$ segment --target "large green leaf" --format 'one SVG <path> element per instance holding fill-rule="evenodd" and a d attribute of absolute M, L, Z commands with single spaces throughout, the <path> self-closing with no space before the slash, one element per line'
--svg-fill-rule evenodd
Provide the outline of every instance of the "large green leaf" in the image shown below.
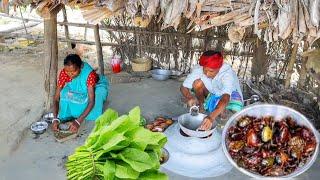
<path fill-rule="evenodd" d="M 107 152 L 113 149 L 113 147 L 114 147 L 123 141 L 125 141 L 127 138 L 122 134 L 116 133 L 118 132 L 113 132 L 112 135 L 111 134 L 108 138 L 108 141 L 106 142 L 105 143 L 102 147 Z"/>
<path fill-rule="evenodd" d="M 100 133 L 98 134 L 98 138 L 95 143 L 89 148 L 94 149 L 100 148 L 109 141 L 110 141 L 115 134 L 123 133 L 129 129 L 122 125 L 124 124 L 128 124 L 126 123 L 130 121 L 129 120 L 128 116 L 124 115 L 126 116 L 122 116 L 113 121 L 109 126 L 104 127 L 96 133 Z"/>
<path fill-rule="evenodd" d="M 148 153 L 150 158 L 151 158 L 153 165 L 153 169 L 159 169 L 160 167 L 160 158 L 159 154 L 155 151 L 148 151 L 150 152 L 146 152 Z"/>
<path fill-rule="evenodd" d="M 140 116 L 141 112 L 139 107 L 136 107 L 134 108 L 130 111 L 128 115 L 130 119 L 130 121 L 133 125 L 138 126 L 140 126 L 140 121 L 141 117 Z"/>
<path fill-rule="evenodd" d="M 166 145 L 167 139 L 168 138 L 163 138 L 165 139 L 161 139 L 158 143 L 158 145 L 155 145 L 151 144 L 147 145 L 146 149 L 144 150 L 151 150 L 160 148 L 164 147 L 165 143 Z"/>
<path fill-rule="evenodd" d="M 103 173 L 104 179 L 105 180 L 113 180 L 115 178 L 116 170 L 116 165 L 114 161 L 111 161 L 107 160 L 103 166 L 98 164 L 95 166 Z"/>
<path fill-rule="evenodd" d="M 168 180 L 168 178 L 166 174 L 158 171 L 156 170 L 148 170 L 144 172 L 140 174 L 141 175 L 137 178 L 140 180 Z"/>
<path fill-rule="evenodd" d="M 166 138 L 163 133 L 153 132 L 142 127 L 139 127 L 131 131 L 129 131 L 126 135 L 127 137 L 131 137 L 132 141 L 132 147 L 137 148 L 143 150 L 145 150 L 148 145 L 153 145 L 156 149 L 157 147 L 161 147 L 167 142 L 167 138 Z"/>
<path fill-rule="evenodd" d="M 154 163 L 150 157 L 148 153 L 145 152 L 138 149 L 132 148 L 126 148 L 126 149 L 119 153 L 118 156 L 121 159 L 127 163 L 135 170 L 139 172 L 142 172 L 148 169 L 151 169 L 154 165 Z"/>
<path fill-rule="evenodd" d="M 126 179 L 136 179 L 138 178 L 140 173 L 136 171 L 128 164 L 123 162 L 120 162 L 116 164 L 116 167 L 115 176 L 119 178 Z"/>
<path fill-rule="evenodd" d="M 96 143 L 96 142 L 99 138 L 101 134 L 100 135 L 100 130 L 106 127 L 111 124 L 114 120 L 118 119 L 118 113 L 115 111 L 111 109 L 107 109 L 96 121 L 96 122 L 95 126 L 93 130 L 88 137 L 85 144 L 88 146 L 91 146 Z"/>
<path fill-rule="evenodd" d="M 107 109 L 101 116 L 100 115 L 96 121 L 94 130 L 92 131 L 94 132 L 98 131 L 102 127 L 108 125 L 114 120 L 118 118 L 118 113 L 112 109 L 108 108 L 110 109 Z"/>

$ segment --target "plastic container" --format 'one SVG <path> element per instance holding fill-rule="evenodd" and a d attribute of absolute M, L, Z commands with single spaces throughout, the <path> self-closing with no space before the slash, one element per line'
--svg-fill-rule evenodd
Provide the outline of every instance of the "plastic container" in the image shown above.
<path fill-rule="evenodd" d="M 114 73 L 118 73 L 121 72 L 121 67 L 122 59 L 121 61 L 120 56 L 116 55 L 111 59 L 112 72 Z"/>
<path fill-rule="evenodd" d="M 112 64 L 112 71 L 113 73 L 117 73 L 121 72 L 121 64 L 119 63 L 115 63 L 117 64 Z"/>
<path fill-rule="evenodd" d="M 297 176 L 301 174 L 310 168 L 315 161 L 318 155 L 319 149 L 319 139 L 317 131 L 309 120 L 305 116 L 298 112 L 288 107 L 279 105 L 267 104 L 260 104 L 258 105 L 252 105 L 233 115 L 228 121 L 225 126 L 223 130 L 222 137 L 222 146 L 224 153 L 231 164 L 243 173 L 254 178 L 292 178 Z M 303 125 L 309 128 L 314 134 L 316 138 L 317 145 L 315 151 L 313 155 L 307 163 L 303 166 L 298 168 L 292 173 L 288 175 L 282 176 L 272 177 L 268 177 L 253 173 L 243 168 L 239 167 L 235 161 L 231 157 L 227 149 L 226 140 L 227 132 L 230 126 L 235 125 L 238 119 L 245 115 L 254 116 L 258 117 L 265 116 L 273 116 L 275 119 L 275 121 L 279 121 L 282 118 L 289 116 L 293 118 L 299 125 Z"/>

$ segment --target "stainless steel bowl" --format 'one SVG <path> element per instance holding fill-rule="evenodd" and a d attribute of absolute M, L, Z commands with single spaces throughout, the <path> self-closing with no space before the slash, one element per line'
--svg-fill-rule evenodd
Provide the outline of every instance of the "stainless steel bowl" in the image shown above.
<path fill-rule="evenodd" d="M 193 107 L 191 107 L 190 110 L 190 112 L 182 115 L 178 117 L 178 122 L 181 129 L 184 133 L 192 137 L 196 137 L 201 138 L 206 137 L 212 134 L 216 127 L 217 123 L 215 120 L 214 122 L 211 129 L 207 131 L 198 131 L 197 129 L 201 124 L 203 120 L 207 115 L 206 114 L 198 113 L 196 114 L 198 115 L 192 115 L 193 112 L 192 111 Z"/>
<path fill-rule="evenodd" d="M 168 150 L 164 148 L 161 149 L 160 164 L 162 164 L 166 163 L 169 159 L 170 156 Z"/>
<path fill-rule="evenodd" d="M 261 178 L 266 178 L 266 177 L 249 171 L 243 168 L 239 167 L 229 154 L 226 142 L 226 138 L 228 135 L 227 130 L 228 132 L 229 127 L 236 125 L 238 119 L 241 117 L 246 115 L 259 117 L 264 116 L 273 116 L 278 122 L 282 118 L 289 116 L 296 120 L 299 125 L 303 125 L 309 128 L 314 134 L 316 138 L 317 145 L 315 151 L 313 155 L 310 159 L 304 166 L 300 167 L 290 174 L 285 176 L 277 176 L 277 178 L 292 178 L 297 176 L 301 174 L 311 167 L 315 161 L 317 157 L 319 150 L 319 139 L 317 131 L 309 120 L 305 116 L 298 112 L 290 108 L 283 106 L 279 105 L 265 104 L 255 105 L 249 106 L 241 111 L 236 113 L 230 118 L 226 124 L 222 134 L 222 145 L 224 153 L 232 165 L 245 174 L 254 178 L 260 179 Z"/>
<path fill-rule="evenodd" d="M 157 69 L 153 70 L 151 70 L 151 74 L 153 78 L 157 80 L 161 80 L 161 81 L 169 79 L 170 75 L 172 74 L 171 70 Z"/>
<path fill-rule="evenodd" d="M 49 113 L 48 113 L 43 116 L 43 120 L 47 122 L 48 123 L 52 123 L 52 121 L 54 117 L 54 116 L 52 112 L 51 112 Z"/>
<path fill-rule="evenodd" d="M 40 122 L 36 122 L 31 125 L 31 130 L 36 134 L 41 134 L 45 132 L 45 131 L 48 127 L 48 123 L 44 121 L 38 121 Z"/>

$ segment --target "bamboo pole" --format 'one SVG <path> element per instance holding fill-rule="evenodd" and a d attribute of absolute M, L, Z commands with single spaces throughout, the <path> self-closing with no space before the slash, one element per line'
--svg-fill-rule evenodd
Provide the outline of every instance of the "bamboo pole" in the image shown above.
<path fill-rule="evenodd" d="M 62 8 L 63 16 L 63 20 L 64 18 L 63 22 L 68 22 L 67 17 L 67 13 L 64 5 Z M 69 30 L 68 25 L 64 25 L 65 32 L 65 36 L 68 41 L 70 39 L 69 34 Z M 71 43 L 72 42 L 67 42 L 68 48 L 71 49 L 72 48 Z"/>
<path fill-rule="evenodd" d="M 291 81 L 291 77 L 293 73 L 293 68 L 296 61 L 296 57 L 299 44 L 297 43 L 295 43 L 293 47 L 289 63 L 288 64 L 286 74 L 285 84 L 285 88 L 289 88 L 290 86 Z"/>
<path fill-rule="evenodd" d="M 116 26 L 108 26 L 104 27 L 99 27 L 100 30 L 103 30 L 121 32 L 133 33 L 142 34 L 155 34 L 168 35 L 172 35 L 188 37 L 191 35 L 192 38 L 205 39 L 209 38 L 207 37 L 196 34 L 189 33 L 189 34 L 176 32 L 172 32 L 152 31 L 147 31 L 140 28 L 140 30 L 141 31 L 137 31 L 139 28 L 127 29 L 126 30 L 127 27 L 124 28 L 120 28 Z M 96 26 L 92 24 L 82 23 L 60 22 L 57 22 L 57 24 L 62 25 L 66 25 L 76 27 L 85 27 L 93 29 Z M 220 37 L 210 37 L 212 41 L 213 40 L 218 40 L 225 41 L 230 39 L 227 37 L 222 36 Z M 0 16 L 7 17 L 15 19 L 19 19 L 21 20 L 22 18 L 10 15 L 5 15 L 7 14 L 0 13 Z M 255 41 L 256 39 L 256 37 L 246 37 L 242 40 L 245 41 Z M 38 19 L 24 18 L 25 21 L 32 21 L 41 22 L 43 21 Z"/>
<path fill-rule="evenodd" d="M 10 33 L 20 30 L 36 26 L 41 23 L 35 22 L 33 23 L 29 23 L 25 25 L 20 26 L 11 28 L 1 31 L 0 30 L 0 35 L 4 35 Z"/>
<path fill-rule="evenodd" d="M 87 38 L 87 33 L 88 29 L 89 28 L 85 27 L 84 34 L 84 39 L 86 42 Z M 88 21 L 87 24 L 89 24 Z"/>
<path fill-rule="evenodd" d="M 97 57 L 99 65 L 100 74 L 104 75 L 104 66 L 103 59 L 102 48 L 100 38 L 99 32 L 99 28 L 98 23 L 94 28 L 94 33 L 96 48 L 97 53 Z"/>
<path fill-rule="evenodd" d="M 21 7 L 19 7 L 20 16 L 21 16 L 24 28 L 25 32 L 25 34 L 28 34 L 27 30 L 24 19 L 22 13 Z"/>

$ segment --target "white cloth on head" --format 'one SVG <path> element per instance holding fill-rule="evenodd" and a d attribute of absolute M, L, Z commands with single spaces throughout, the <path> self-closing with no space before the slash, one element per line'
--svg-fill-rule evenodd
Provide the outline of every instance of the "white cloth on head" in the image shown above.
<path fill-rule="evenodd" d="M 187 88 L 192 89 L 194 81 L 200 79 L 204 84 L 210 93 L 220 96 L 224 94 L 228 94 L 231 96 L 232 92 L 235 91 L 239 92 L 242 98 L 243 98 L 238 78 L 235 72 L 231 67 L 231 66 L 225 63 L 224 63 L 220 69 L 218 73 L 213 79 L 206 76 L 203 71 L 203 67 L 199 65 L 195 66 L 187 77 L 183 83 L 183 86 Z"/>

